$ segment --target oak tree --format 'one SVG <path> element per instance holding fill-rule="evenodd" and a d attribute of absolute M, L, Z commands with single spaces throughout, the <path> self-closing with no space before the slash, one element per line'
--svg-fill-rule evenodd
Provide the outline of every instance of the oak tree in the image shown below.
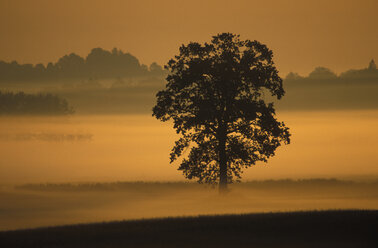
<path fill-rule="evenodd" d="M 168 72 L 166 88 L 157 93 L 157 102 L 153 109 L 153 116 L 162 121 L 172 120 L 175 128 L 180 137 L 175 143 L 170 156 L 171 163 L 183 155 L 187 155 L 182 160 L 179 168 L 188 179 L 196 179 L 201 183 L 219 183 L 220 192 L 227 190 L 227 184 L 240 179 L 242 170 L 255 164 L 259 161 L 266 161 L 275 154 L 276 149 L 282 144 L 290 142 L 290 133 L 284 123 L 277 120 L 273 103 L 267 100 L 267 93 L 278 100 L 285 94 L 282 81 L 274 64 L 272 51 L 258 41 L 241 40 L 239 35 L 228 33 L 223 33 L 212 37 L 211 42 L 202 44 L 195 42 L 180 46 L 179 54 L 169 61 L 165 67 Z"/>

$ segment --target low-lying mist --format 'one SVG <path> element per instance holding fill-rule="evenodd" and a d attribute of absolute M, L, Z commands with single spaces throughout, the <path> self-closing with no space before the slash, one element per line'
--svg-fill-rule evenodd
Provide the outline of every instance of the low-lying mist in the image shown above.
<path fill-rule="evenodd" d="M 177 136 L 169 123 L 162 123 L 146 115 L 105 115 L 46 117 L 0 117 L 0 230 L 90 222 L 187 215 L 325 209 L 348 209 L 353 208 L 378 209 L 378 184 L 373 182 L 378 178 L 378 156 L 376 143 L 378 136 L 378 111 L 316 111 L 310 112 L 280 112 L 279 117 L 292 129 L 292 144 L 278 148 L 276 155 L 267 164 L 261 163 L 246 170 L 242 176 L 244 181 L 259 180 L 252 182 L 231 185 L 231 192 L 225 196 L 220 196 L 217 189 L 194 183 L 188 183 L 177 169 L 178 163 L 169 164 L 169 152 Z M 281 178 L 326 178 L 321 180 L 288 181 Z M 105 183 L 116 181 L 139 181 L 142 183 Z M 340 180 L 324 180 L 327 178 L 337 178 Z M 271 181 L 260 180 L 275 179 Z"/>
<path fill-rule="evenodd" d="M 0 180 L 1 184 L 18 183 L 28 183 L 98 181 L 176 181 L 185 179 L 177 169 L 178 163 L 169 164 L 169 153 L 177 137 L 170 123 L 162 123 L 147 115 L 77 115 L 61 117 L 0 117 Z M 242 176 L 244 180 L 254 180 L 288 178 L 354 178 L 368 175 L 373 178 L 378 175 L 378 157 L 376 140 L 378 140 L 378 111 L 315 111 L 313 112 L 279 112 L 279 119 L 284 121 L 291 130 L 292 136 L 292 144 L 278 148 L 275 156 L 266 163 L 259 163 L 255 166 L 246 170 Z"/>
<path fill-rule="evenodd" d="M 318 179 L 310 180 L 284 180 L 254 181 L 231 185 L 229 194 L 219 195 L 217 189 L 207 186 L 193 183 L 175 182 L 160 183 L 134 182 L 63 184 L 30 184 L 0 188 L 0 230 L 4 230 L 80 223 L 174 216 L 186 216 L 216 214 L 309 210 L 332 209 L 376 209 L 378 205 L 378 181 L 372 182 L 359 182 Z"/>

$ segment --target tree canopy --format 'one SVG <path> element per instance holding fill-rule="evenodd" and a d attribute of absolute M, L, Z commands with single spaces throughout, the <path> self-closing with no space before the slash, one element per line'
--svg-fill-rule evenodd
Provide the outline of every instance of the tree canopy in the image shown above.
<path fill-rule="evenodd" d="M 153 110 L 153 116 L 162 121 L 172 120 L 177 133 L 181 135 L 179 139 L 175 144 L 170 155 L 170 162 L 176 161 L 188 148 L 190 151 L 180 164 L 179 168 L 188 179 L 196 179 L 201 183 L 219 183 L 221 192 L 227 188 L 227 184 L 240 179 L 242 170 L 255 164 L 259 161 L 266 161 L 275 154 L 275 150 L 283 143 L 289 144 L 290 140 L 290 133 L 284 123 L 277 120 L 273 103 L 266 101 L 265 97 L 267 93 L 279 100 L 284 94 L 282 81 L 274 64 L 272 51 L 258 41 L 241 40 L 239 36 L 231 33 L 223 33 L 212 37 L 211 42 L 202 44 L 195 42 L 180 46 L 179 54 L 169 61 L 165 68 L 168 72 L 166 88 L 157 93 L 157 103 Z"/>

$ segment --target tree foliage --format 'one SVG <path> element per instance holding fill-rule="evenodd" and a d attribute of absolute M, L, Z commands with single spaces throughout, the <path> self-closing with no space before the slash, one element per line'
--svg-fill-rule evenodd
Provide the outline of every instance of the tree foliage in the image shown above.
<path fill-rule="evenodd" d="M 279 100 L 285 93 L 282 85 L 282 81 L 274 64 L 272 51 L 258 41 L 240 40 L 239 35 L 228 33 L 223 33 L 213 37 L 210 43 L 201 44 L 194 42 L 180 46 L 179 54 L 169 61 L 165 68 L 168 72 L 166 88 L 157 93 L 157 103 L 153 110 L 153 116 L 162 121 L 172 120 L 177 133 L 181 136 L 174 146 L 170 155 L 170 162 L 176 161 L 189 148 L 189 153 L 182 161 L 179 168 L 188 179 L 195 179 L 199 182 L 212 183 L 220 182 L 220 186 L 225 188 L 227 184 L 240 179 L 242 170 L 253 165 L 259 161 L 266 161 L 275 154 L 275 150 L 283 143 L 290 143 L 290 134 L 285 124 L 276 119 L 273 103 L 267 103 L 264 96 L 268 93 Z"/>

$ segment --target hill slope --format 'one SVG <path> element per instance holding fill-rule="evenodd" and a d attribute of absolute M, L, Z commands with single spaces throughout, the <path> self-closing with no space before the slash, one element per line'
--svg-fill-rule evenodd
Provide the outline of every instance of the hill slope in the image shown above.
<path fill-rule="evenodd" d="M 377 233 L 378 227 L 378 211 L 349 210 L 344 211 L 299 212 L 238 215 L 210 216 L 183 218 L 175 218 L 117 222 L 45 228 L 4 232 L 0 232 L 0 247 L 133 247 L 276 247 L 377 247 L 378 241 Z"/>

